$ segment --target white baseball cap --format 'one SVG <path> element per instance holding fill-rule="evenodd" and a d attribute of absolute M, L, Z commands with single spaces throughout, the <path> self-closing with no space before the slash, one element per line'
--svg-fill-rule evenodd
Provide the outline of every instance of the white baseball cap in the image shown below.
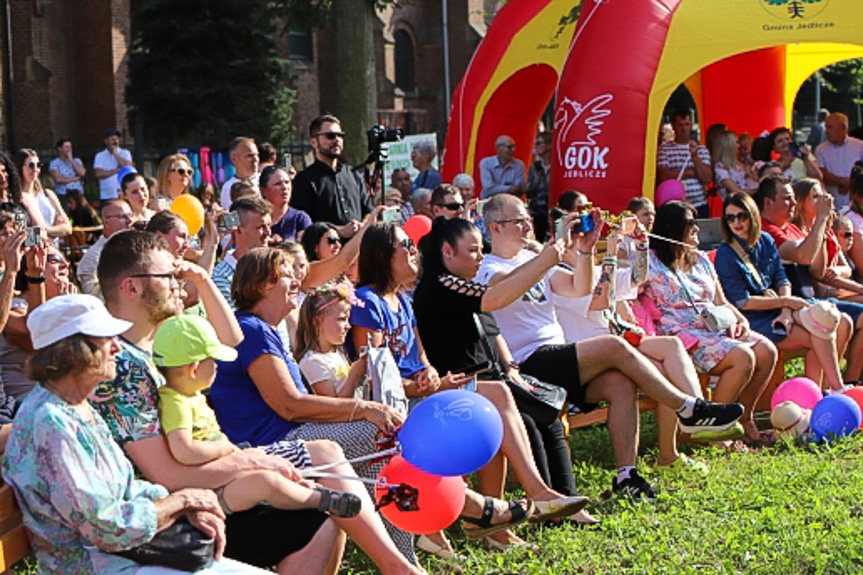
<path fill-rule="evenodd" d="M 29 316 L 26 322 L 30 334 L 34 349 L 39 350 L 70 336 L 77 334 L 82 334 L 97 337 L 112 337 L 120 334 L 131 328 L 133 323 L 114 318 L 107 310 L 101 300 L 91 295 L 79 294 L 70 294 L 56 297 L 37 307 Z"/>

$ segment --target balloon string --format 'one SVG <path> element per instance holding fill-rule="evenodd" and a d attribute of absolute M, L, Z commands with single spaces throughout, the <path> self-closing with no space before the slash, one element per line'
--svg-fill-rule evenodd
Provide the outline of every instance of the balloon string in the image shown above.
<path fill-rule="evenodd" d="M 383 451 L 350 459 L 325 464 L 303 470 L 303 471 L 308 472 L 322 471 L 347 463 L 352 464 L 372 460 L 382 459 L 399 453 L 399 447 L 394 447 Z"/>
<path fill-rule="evenodd" d="M 679 245 L 690 249 L 697 250 L 697 247 L 687 243 L 675 240 L 661 236 L 650 233 L 646 233 L 647 236 Z"/>
<path fill-rule="evenodd" d="M 344 475 L 318 472 L 310 469 L 303 470 L 300 470 L 300 474 L 303 478 L 312 479 L 324 478 L 327 479 L 342 479 L 358 481 L 370 485 L 389 488 L 394 487 L 399 487 L 399 484 L 384 483 L 377 480 L 367 478 L 363 478 L 351 475 Z"/>

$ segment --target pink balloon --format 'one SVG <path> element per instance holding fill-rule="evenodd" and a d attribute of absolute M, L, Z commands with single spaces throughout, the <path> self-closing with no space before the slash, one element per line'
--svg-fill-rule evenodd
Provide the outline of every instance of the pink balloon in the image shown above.
<path fill-rule="evenodd" d="M 798 377 L 787 380 L 778 386 L 771 397 L 771 411 L 780 403 L 784 401 L 790 401 L 805 409 L 813 409 L 818 402 L 824 397 L 818 385 L 810 379 L 803 377 Z"/>
<path fill-rule="evenodd" d="M 426 216 L 421 214 L 418 214 L 408 219 L 403 226 L 404 230 L 414 243 L 418 244 L 421 238 L 431 231 L 432 225 L 432 220 Z"/>
<path fill-rule="evenodd" d="M 661 182 L 655 192 L 654 203 L 658 207 L 670 200 L 685 200 L 685 190 L 683 184 L 679 181 L 675 179 L 672 179 Z"/>

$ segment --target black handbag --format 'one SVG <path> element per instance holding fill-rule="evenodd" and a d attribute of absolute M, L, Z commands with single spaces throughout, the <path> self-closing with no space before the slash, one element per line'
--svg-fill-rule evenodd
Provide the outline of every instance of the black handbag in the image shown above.
<path fill-rule="evenodd" d="M 521 374 L 521 378 L 533 389 L 528 389 L 510 380 L 501 372 L 497 355 L 491 347 L 480 319 L 474 314 L 474 319 L 480 340 L 486 354 L 493 366 L 491 377 L 505 382 L 509 388 L 520 412 L 530 417 L 540 425 L 546 427 L 552 424 L 558 417 L 566 402 L 567 394 L 566 390 L 559 386 L 541 381 L 526 374 Z"/>
<path fill-rule="evenodd" d="M 167 567 L 188 572 L 196 572 L 211 566 L 214 560 L 215 548 L 215 540 L 207 536 L 184 519 L 178 519 L 172 525 L 156 534 L 149 542 L 129 550 L 113 553 L 143 565 L 151 565 Z"/>

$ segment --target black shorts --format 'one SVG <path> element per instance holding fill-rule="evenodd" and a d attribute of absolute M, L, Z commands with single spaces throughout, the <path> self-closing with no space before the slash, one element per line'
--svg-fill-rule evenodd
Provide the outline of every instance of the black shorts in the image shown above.
<path fill-rule="evenodd" d="M 586 387 L 581 381 L 580 377 L 577 353 L 575 344 L 556 345 L 543 345 L 532 353 L 520 366 L 521 371 L 542 381 L 559 386 L 567 390 L 567 399 L 584 413 L 588 412 L 596 408 L 597 404 L 587 403 L 585 399 Z"/>
<path fill-rule="evenodd" d="M 233 513 L 226 518 L 226 536 L 227 542 L 225 552 L 226 557 L 262 568 L 269 568 L 276 565 L 289 555 L 304 548 L 312 539 L 329 516 L 322 512 L 310 510 L 281 510 L 265 505 L 259 505 L 249 510 Z"/>

